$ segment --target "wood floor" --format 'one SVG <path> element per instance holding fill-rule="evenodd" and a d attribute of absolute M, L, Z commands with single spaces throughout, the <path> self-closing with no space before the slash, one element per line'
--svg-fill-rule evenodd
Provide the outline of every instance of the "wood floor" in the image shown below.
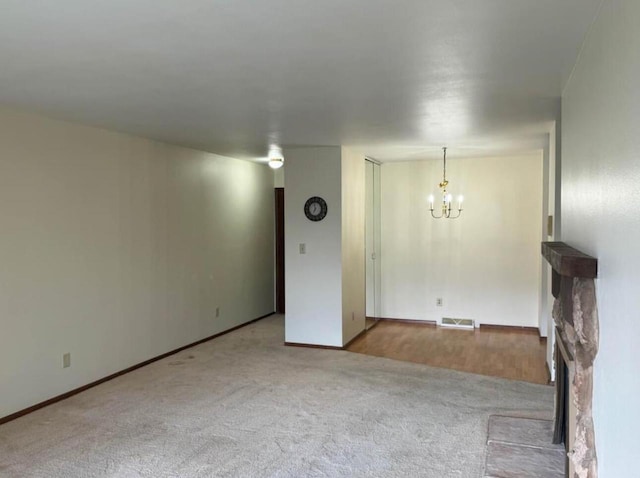
<path fill-rule="evenodd" d="M 536 331 L 513 329 L 488 329 L 463 330 L 408 323 L 388 321 L 381 321 L 378 325 L 369 330 L 348 346 L 347 350 L 354 352 L 412 362 L 462 371 L 547 385 L 548 379 L 546 364 L 546 342 L 540 339 Z"/>

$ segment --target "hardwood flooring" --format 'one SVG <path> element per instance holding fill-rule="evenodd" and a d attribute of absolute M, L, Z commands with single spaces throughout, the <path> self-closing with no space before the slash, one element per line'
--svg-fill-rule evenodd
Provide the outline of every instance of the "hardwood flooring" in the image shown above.
<path fill-rule="evenodd" d="M 480 329 L 470 330 L 454 329 L 418 324 L 381 321 L 378 325 L 368 331 L 349 345 L 348 350 L 353 352 L 424 364 L 432 366 L 547 385 L 548 379 L 546 364 L 546 341 L 540 339 L 536 331 L 514 329 Z"/>

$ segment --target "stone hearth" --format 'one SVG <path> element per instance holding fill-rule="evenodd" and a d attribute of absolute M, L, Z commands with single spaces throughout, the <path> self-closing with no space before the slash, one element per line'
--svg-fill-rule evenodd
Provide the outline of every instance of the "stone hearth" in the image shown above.
<path fill-rule="evenodd" d="M 493 415 L 489 419 L 487 446 L 487 458 L 484 478 L 564 478 L 566 455 L 563 445 L 552 445 L 553 424 L 551 420 Z"/>

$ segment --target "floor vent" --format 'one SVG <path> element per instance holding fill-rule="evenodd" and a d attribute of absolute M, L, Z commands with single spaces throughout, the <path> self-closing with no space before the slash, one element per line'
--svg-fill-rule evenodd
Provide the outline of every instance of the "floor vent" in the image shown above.
<path fill-rule="evenodd" d="M 444 317 L 441 324 L 444 327 L 449 327 L 469 329 L 474 329 L 475 325 L 473 319 L 448 318 Z"/>

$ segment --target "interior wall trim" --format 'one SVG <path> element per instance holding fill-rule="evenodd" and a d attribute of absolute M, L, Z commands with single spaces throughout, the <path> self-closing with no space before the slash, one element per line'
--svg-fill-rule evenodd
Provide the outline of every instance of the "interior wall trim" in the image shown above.
<path fill-rule="evenodd" d="M 344 348 L 345 347 L 313 344 L 302 343 L 294 342 L 284 342 L 284 346 L 297 347 L 312 348 L 332 350 L 343 350 Z"/>
<path fill-rule="evenodd" d="M 256 322 L 260 320 L 275 314 L 275 311 L 262 316 L 213 335 L 181 347 L 144 361 L 85 385 L 59 395 L 14 413 L 0 418 L 0 425 L 16 419 L 57 402 L 64 400 L 89 389 L 128 373 L 165 358 L 187 349 L 214 339 Z"/>
<path fill-rule="evenodd" d="M 372 321 L 372 324 L 368 326 L 365 330 L 365 331 L 369 331 L 378 325 L 379 325 L 380 321 L 380 319 L 376 317 L 368 317 L 370 316 L 366 317 L 366 320 Z"/>
<path fill-rule="evenodd" d="M 529 333 L 538 335 L 541 341 L 546 341 L 547 338 L 540 335 L 540 331 L 538 327 L 524 326 L 503 325 L 485 324 L 480 324 L 479 328 L 482 329 L 503 330 L 511 332 L 518 331 Z"/>
<path fill-rule="evenodd" d="M 292 342 L 284 342 L 284 346 L 300 347 L 315 348 L 331 350 L 345 350 L 355 341 L 363 335 L 370 329 L 365 328 L 357 334 L 341 347 L 335 346 L 331 346 L 311 344 Z"/>
<path fill-rule="evenodd" d="M 433 327 L 437 327 L 437 321 L 431 320 L 404 319 L 400 318 L 385 318 L 382 317 L 378 318 L 372 318 L 379 321 L 385 321 L 402 323 L 406 323 L 415 324 Z"/>
<path fill-rule="evenodd" d="M 342 349 L 347 349 L 353 342 L 359 338 L 369 330 L 370 330 L 365 327 L 365 328 L 357 334 L 346 343 L 343 345 Z"/>

